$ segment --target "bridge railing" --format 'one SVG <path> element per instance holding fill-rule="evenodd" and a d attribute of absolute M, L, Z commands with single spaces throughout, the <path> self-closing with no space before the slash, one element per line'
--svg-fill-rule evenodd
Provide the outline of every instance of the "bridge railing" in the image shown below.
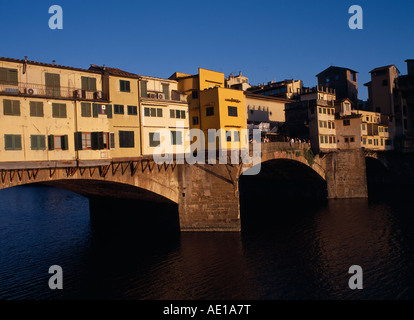
<path fill-rule="evenodd" d="M 287 142 L 269 142 L 267 143 L 261 143 L 261 151 L 266 153 L 267 152 L 287 151 L 298 150 L 307 150 L 311 148 L 310 144 L 306 143 L 301 143 L 297 142 L 293 143 Z M 252 152 L 254 147 L 254 143 L 250 143 L 249 146 L 249 151 Z"/>

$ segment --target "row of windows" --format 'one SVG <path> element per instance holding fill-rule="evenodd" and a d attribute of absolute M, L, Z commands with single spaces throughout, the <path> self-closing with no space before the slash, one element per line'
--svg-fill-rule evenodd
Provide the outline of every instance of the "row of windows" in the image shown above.
<path fill-rule="evenodd" d="M 228 116 L 235 117 L 239 116 L 238 115 L 238 112 L 237 107 L 233 106 L 228 106 Z M 214 107 L 207 107 L 206 110 L 206 116 L 210 116 L 214 115 Z"/>
<path fill-rule="evenodd" d="M 335 122 L 333 121 L 321 121 L 320 119 L 319 123 L 319 127 L 322 128 L 335 129 Z"/>
<path fill-rule="evenodd" d="M 171 145 L 181 145 L 183 144 L 182 133 L 181 131 L 171 131 Z M 158 132 L 153 132 L 149 133 L 149 146 L 152 147 L 156 147 L 160 145 L 160 133 Z"/>
<path fill-rule="evenodd" d="M 104 114 L 108 116 L 108 118 L 112 118 L 112 105 L 104 105 L 81 102 L 81 117 L 98 117 L 99 114 Z M 3 107 L 4 115 L 20 116 L 20 101 L 16 100 L 9 100 L 3 99 Z M 30 101 L 30 116 L 37 117 L 44 117 L 44 109 L 43 102 L 34 101 Z M 52 103 L 52 116 L 56 118 L 67 118 L 66 104 L 56 103 Z M 144 108 L 144 115 L 152 117 L 163 117 L 163 108 Z M 170 118 L 182 119 L 186 118 L 185 110 L 180 110 L 170 109 Z M 138 115 L 138 106 L 127 105 L 127 115 Z M 124 105 L 114 105 L 113 114 L 124 114 Z"/>
<path fill-rule="evenodd" d="M 320 136 L 320 143 L 323 144 L 334 144 L 336 143 L 335 140 L 336 139 L 335 136 L 321 135 Z"/>
<path fill-rule="evenodd" d="M 334 115 L 335 113 L 335 109 L 333 108 L 325 108 L 319 107 L 318 110 L 319 113 L 322 114 Z"/>
<path fill-rule="evenodd" d="M 75 142 L 75 150 L 92 150 L 115 149 L 115 134 L 106 132 L 76 132 L 74 136 Z M 31 150 L 46 150 L 46 145 L 48 150 L 69 150 L 68 135 L 30 135 L 30 142 Z M 4 134 L 5 150 L 22 150 L 22 136 L 15 134 Z M 134 148 L 134 131 L 119 131 L 119 148 Z"/>
<path fill-rule="evenodd" d="M 68 135 L 48 135 L 47 138 L 47 144 L 48 150 L 68 150 Z M 5 146 L 5 150 L 22 150 L 22 139 L 21 135 L 9 134 L 5 134 L 4 137 Z M 46 150 L 46 135 L 30 135 L 30 142 L 31 150 Z"/>

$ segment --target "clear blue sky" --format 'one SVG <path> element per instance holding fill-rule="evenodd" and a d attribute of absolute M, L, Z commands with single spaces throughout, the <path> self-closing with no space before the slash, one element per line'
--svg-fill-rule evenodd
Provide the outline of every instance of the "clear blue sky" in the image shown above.
<path fill-rule="evenodd" d="M 1 24 L 2 34 L 0 48 L 0 56 L 23 59 L 26 54 L 30 60 L 49 62 L 88 69 L 90 63 L 120 68 L 134 73 L 166 78 L 176 71 L 194 74 L 199 66 L 228 74 L 241 72 L 250 78 L 250 84 L 294 78 L 303 80 L 305 86 L 313 86 L 317 83 L 315 75 L 331 65 L 351 68 L 359 72 L 360 98 L 366 99 L 367 93 L 363 84 L 370 80 L 369 71 L 376 67 L 395 64 L 402 74 L 406 74 L 405 59 L 414 58 L 414 1 L 400 0 L 389 1 L 379 0 L 349 0 L 247 1 L 212 0 L 142 1 L 106 1 L 84 0 L 22 1 L 0 0 Z M 364 30 L 351 30 L 348 26 L 349 15 L 348 10 L 352 4 L 360 5 L 364 12 Z M 47 10 L 54 4 L 63 7 L 63 30 L 51 30 L 48 26 L 50 15 Z"/>

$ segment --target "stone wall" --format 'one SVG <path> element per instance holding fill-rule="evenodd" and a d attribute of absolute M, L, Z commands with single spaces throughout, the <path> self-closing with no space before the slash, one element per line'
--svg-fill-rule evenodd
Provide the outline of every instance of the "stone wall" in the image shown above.
<path fill-rule="evenodd" d="M 324 168 L 326 172 L 326 177 L 328 192 L 328 198 L 332 199 L 349 198 L 368 198 L 366 171 L 365 156 L 362 149 L 354 149 L 352 150 L 343 150 L 334 152 L 327 154 L 323 161 Z"/>
<path fill-rule="evenodd" d="M 179 196 L 179 211 L 180 227 L 182 231 L 240 231 L 239 194 L 238 187 L 239 165 L 234 166 L 221 164 L 213 165 L 190 165 L 186 164 L 178 166 Z"/>

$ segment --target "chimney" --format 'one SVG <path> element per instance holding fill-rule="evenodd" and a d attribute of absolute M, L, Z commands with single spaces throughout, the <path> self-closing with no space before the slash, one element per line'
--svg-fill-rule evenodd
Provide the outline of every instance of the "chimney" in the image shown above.
<path fill-rule="evenodd" d="M 55 60 L 52 61 L 53 67 L 55 64 Z"/>

